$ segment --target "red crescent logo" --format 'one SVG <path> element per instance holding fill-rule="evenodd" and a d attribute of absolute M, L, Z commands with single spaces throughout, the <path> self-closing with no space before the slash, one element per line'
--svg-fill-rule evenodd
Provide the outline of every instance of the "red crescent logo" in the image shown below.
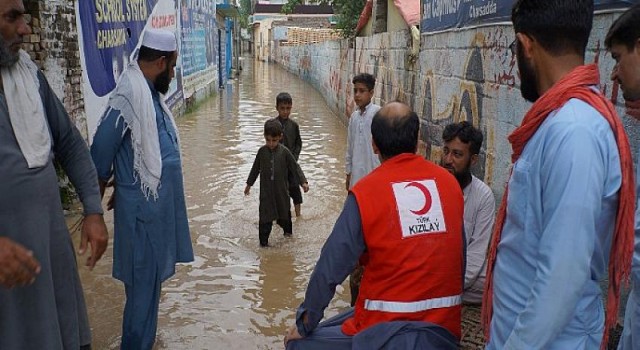
<path fill-rule="evenodd" d="M 423 193 L 425 198 L 425 202 L 424 206 L 420 210 L 414 211 L 415 210 L 410 210 L 413 214 L 421 216 L 424 215 L 430 211 L 432 204 L 432 197 L 429 190 L 422 183 L 416 182 L 411 182 L 405 186 L 405 189 L 409 187 L 414 187 L 418 189 Z"/>

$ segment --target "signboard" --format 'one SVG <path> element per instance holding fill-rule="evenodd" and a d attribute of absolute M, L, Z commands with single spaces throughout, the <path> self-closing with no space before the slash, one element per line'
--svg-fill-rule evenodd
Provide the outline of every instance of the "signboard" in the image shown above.
<path fill-rule="evenodd" d="M 484 25 L 493 23 L 506 22 L 511 22 L 511 9 L 516 0 L 422 0 L 422 13 L 421 30 L 423 33 L 440 31 L 457 28 Z M 595 4 L 596 10 L 603 10 L 628 7 L 636 3 L 640 2 L 640 0 L 595 0 Z"/>
<path fill-rule="evenodd" d="M 91 1 L 79 1 L 76 9 L 83 76 L 83 90 L 85 101 L 85 108 L 90 141 L 93 136 L 98 122 L 105 110 L 108 100 L 109 93 L 115 88 L 117 80 L 130 61 L 132 54 L 138 46 L 144 30 L 149 27 L 165 29 L 176 33 L 179 26 L 175 0 L 95 0 Z M 174 79 L 167 95 L 167 101 L 170 106 L 183 97 L 179 79 Z M 180 77 L 180 61 L 176 68 L 176 76 Z"/>
<path fill-rule="evenodd" d="M 182 85 L 185 98 L 189 98 L 197 91 L 216 81 L 218 72 L 218 27 L 216 21 L 216 3 L 209 0 L 181 0 L 181 42 L 182 64 Z"/>

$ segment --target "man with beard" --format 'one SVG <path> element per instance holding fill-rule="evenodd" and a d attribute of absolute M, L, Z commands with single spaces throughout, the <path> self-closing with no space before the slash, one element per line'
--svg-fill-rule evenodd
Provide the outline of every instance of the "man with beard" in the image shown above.
<path fill-rule="evenodd" d="M 123 320 L 122 349 L 152 349 L 155 340 L 161 284 L 175 273 L 175 263 L 193 261 L 193 254 L 186 212 L 178 134 L 172 114 L 164 103 L 164 96 L 173 77 L 177 56 L 177 44 L 174 34 L 167 31 L 150 29 L 145 32 L 137 58 L 130 63 L 110 97 L 107 110 L 99 124 L 92 144 L 91 151 L 97 169 L 102 195 L 109 180 L 114 177 L 114 193 L 108 204 L 108 209 L 114 208 L 114 252 L 113 277 L 124 282 L 126 298 Z"/>
<path fill-rule="evenodd" d="M 610 78 L 617 82 L 622 90 L 628 114 L 640 120 L 640 5 L 636 5 L 620 16 L 612 25 L 605 39 L 605 44 L 616 63 Z M 640 349 L 640 209 L 636 208 L 635 225 L 635 248 L 632 267 L 632 288 L 627 302 L 623 332 L 618 346 L 618 350 L 627 350 Z M 640 193 L 640 166 L 636 176 L 636 194 Z"/>
<path fill-rule="evenodd" d="M 616 323 L 619 298 L 620 282 L 629 274 L 633 244 L 633 213 L 635 202 L 632 155 L 624 128 L 611 103 L 598 89 L 600 82 L 597 65 L 584 65 L 584 56 L 593 20 L 594 4 L 592 0 L 517 0 L 512 11 L 512 20 L 516 38 L 510 49 L 517 54 L 522 96 L 533 104 L 520 125 L 509 137 L 513 152 L 512 157 L 513 167 L 497 218 L 489 252 L 486 288 L 483 304 L 483 320 L 488 338 L 488 349 L 597 349 L 607 343 L 608 331 Z M 605 313 L 600 281 L 610 279 Z"/>
<path fill-rule="evenodd" d="M 91 336 L 83 293 L 79 278 L 74 250 L 61 205 L 54 159 L 63 167 L 76 189 L 84 208 L 84 218 L 81 235 L 80 255 L 86 250 L 88 242 L 91 246 L 91 253 L 85 265 L 92 269 L 107 247 L 108 237 L 102 214 L 97 176 L 86 143 L 72 122 L 44 76 L 21 48 L 22 37 L 32 32 L 25 19 L 25 9 L 22 0 L 5 0 L 0 3 L 0 187 L 2 198 L 0 202 L 0 349 L 90 349 Z"/>
<path fill-rule="evenodd" d="M 495 217 L 495 199 L 492 191 L 486 184 L 471 174 L 471 166 L 477 163 L 480 150 L 483 140 L 483 134 L 468 122 L 464 121 L 459 123 L 453 123 L 446 126 L 442 136 L 444 143 L 441 165 L 455 176 L 463 191 L 464 199 L 464 222 L 466 242 L 466 267 L 463 300 L 464 304 L 481 305 L 486 275 L 486 254 Z"/>

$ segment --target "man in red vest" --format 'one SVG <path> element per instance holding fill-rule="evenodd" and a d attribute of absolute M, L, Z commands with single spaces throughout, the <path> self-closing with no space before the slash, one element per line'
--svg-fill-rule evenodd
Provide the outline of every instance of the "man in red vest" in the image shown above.
<path fill-rule="evenodd" d="M 371 127 L 374 151 L 380 158 L 382 164 L 356 184 L 351 190 L 342 211 L 314 269 L 303 302 L 297 311 L 296 324 L 291 327 L 284 339 L 286 349 L 375 349 L 383 347 L 409 349 L 457 349 L 461 323 L 461 301 L 464 278 L 463 196 L 455 177 L 446 170 L 416 155 L 420 123 L 418 116 L 406 105 L 395 102 L 386 105 L 374 116 Z M 354 309 L 319 324 L 325 309 L 334 295 L 336 286 L 344 281 L 358 261 L 365 267 L 359 294 Z"/>

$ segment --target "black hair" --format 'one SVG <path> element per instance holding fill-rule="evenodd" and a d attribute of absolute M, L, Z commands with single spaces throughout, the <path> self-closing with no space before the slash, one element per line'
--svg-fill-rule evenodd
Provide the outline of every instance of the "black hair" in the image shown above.
<path fill-rule="evenodd" d="M 138 53 L 138 60 L 145 62 L 151 62 L 156 60 L 162 57 L 171 58 L 177 52 L 173 51 L 163 51 L 150 48 L 145 46 L 141 46 Z"/>
<path fill-rule="evenodd" d="M 398 116 L 388 117 L 383 114 L 384 109 L 382 109 L 375 114 L 372 121 L 371 128 L 372 138 L 378 149 L 382 158 L 387 159 L 403 153 L 413 153 L 417 152 L 418 135 L 420 127 L 420 123 L 419 118 L 415 112 L 411 111 L 402 116 Z"/>
<path fill-rule="evenodd" d="M 472 155 L 476 155 L 479 154 L 483 141 L 483 133 L 467 121 L 463 121 L 459 123 L 453 123 L 446 126 L 442 134 L 442 138 L 445 142 L 449 142 L 457 137 L 462 142 L 471 146 L 469 148 Z"/>
<path fill-rule="evenodd" d="M 267 120 L 264 125 L 264 136 L 278 137 L 282 135 L 283 134 L 283 130 L 282 125 L 279 121 L 274 118 Z"/>
<path fill-rule="evenodd" d="M 282 92 L 278 94 L 276 98 L 276 106 L 278 106 L 281 104 L 292 104 L 292 98 L 290 94 L 286 92 Z"/>
<path fill-rule="evenodd" d="M 534 38 L 547 51 L 555 55 L 570 53 L 578 54 L 584 57 L 585 52 L 593 22 L 594 0 L 517 0 L 512 9 L 512 20 L 515 32 L 526 34 Z"/>
<path fill-rule="evenodd" d="M 361 73 L 353 77 L 352 84 L 361 83 L 367 86 L 368 90 L 370 91 L 374 90 L 376 81 L 376 79 L 373 75 L 366 73 Z"/>
<path fill-rule="evenodd" d="M 622 44 L 626 46 L 628 50 L 632 50 L 640 37 L 640 4 L 636 4 L 615 20 L 608 32 L 605 39 L 605 45 L 607 49 L 610 49 L 613 44 Z"/>

